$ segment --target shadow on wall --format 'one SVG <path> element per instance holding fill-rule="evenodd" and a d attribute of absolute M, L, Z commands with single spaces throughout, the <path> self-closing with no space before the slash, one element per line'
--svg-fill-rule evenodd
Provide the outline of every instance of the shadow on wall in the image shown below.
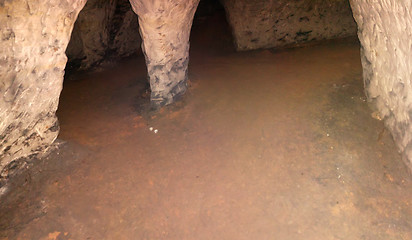
<path fill-rule="evenodd" d="M 138 19 L 136 14 L 132 11 L 129 0 L 88 0 L 84 8 L 80 13 L 74 27 L 66 53 L 68 57 L 67 70 L 74 70 L 79 69 L 84 70 L 98 66 L 102 64 L 122 58 L 137 54 L 140 50 L 141 40 L 139 32 Z"/>

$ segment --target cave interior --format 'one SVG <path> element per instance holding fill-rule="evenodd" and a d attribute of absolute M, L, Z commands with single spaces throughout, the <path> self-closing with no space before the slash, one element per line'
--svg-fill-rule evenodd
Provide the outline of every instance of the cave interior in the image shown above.
<path fill-rule="evenodd" d="M 26 0 L 0 1 L 1 44 L 0 49 L 0 120 L 0 239 L 331 239 L 412 239 L 412 125 L 411 65 L 412 3 L 389 0 L 377 2 L 354 0 L 247 1 L 243 0 L 83 0 L 79 1 L 55 0 L 43 4 Z"/>

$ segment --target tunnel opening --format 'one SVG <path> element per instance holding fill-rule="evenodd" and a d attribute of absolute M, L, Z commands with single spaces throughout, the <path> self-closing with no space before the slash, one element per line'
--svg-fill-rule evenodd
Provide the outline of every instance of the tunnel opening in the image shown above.
<path fill-rule="evenodd" d="M 190 39 L 191 45 L 190 49 L 191 53 L 191 58 L 195 58 L 197 53 L 204 55 L 213 54 L 223 54 L 235 51 L 231 28 L 227 20 L 226 11 L 219 0 L 201 0 L 194 16 Z"/>
<path fill-rule="evenodd" d="M 10 192 L 0 208 L 0 237 L 44 239 L 217 239 L 377 239 L 410 238 L 410 209 L 412 179 L 402 162 L 390 134 L 379 119 L 379 114 L 370 109 L 363 91 L 362 74 L 358 41 L 350 38 L 323 41 L 300 48 L 282 50 L 292 41 L 294 46 L 327 36 L 343 37 L 335 32 L 346 24 L 336 24 L 332 30 L 325 21 L 338 15 L 331 10 L 342 8 L 325 4 L 337 1 L 302 1 L 291 13 L 292 2 L 277 5 L 278 12 L 270 12 L 268 5 L 246 1 L 239 5 L 231 5 L 236 1 L 203 1 L 199 3 L 193 22 L 190 40 L 189 89 L 180 100 L 153 111 L 141 107 L 150 101 L 150 94 L 144 84 L 148 82 L 147 59 L 142 54 L 118 60 L 119 49 L 111 47 L 119 33 L 119 27 L 97 37 L 105 47 L 104 53 L 91 47 L 100 48 L 95 44 L 80 43 L 84 53 L 85 44 L 92 57 L 80 57 L 67 67 L 67 72 L 78 72 L 66 77 L 58 111 L 61 129 L 59 138 L 67 141 L 36 167 L 32 168 L 14 185 L 19 191 Z M 111 8 L 112 1 L 99 1 L 105 10 L 99 13 L 85 9 L 93 16 L 113 19 L 117 27 L 122 21 L 113 16 L 130 12 L 118 7 Z M 81 61 L 95 59 L 96 54 L 101 59 L 87 66 Z M 334 14 L 326 16 L 324 12 L 327 5 Z M 90 67 L 99 67 L 99 71 L 89 72 Z M 340 20 L 349 23 L 350 17 Z"/>

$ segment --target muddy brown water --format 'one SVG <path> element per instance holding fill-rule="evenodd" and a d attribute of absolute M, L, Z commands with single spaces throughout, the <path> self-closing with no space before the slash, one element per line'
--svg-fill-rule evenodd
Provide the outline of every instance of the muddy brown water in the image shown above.
<path fill-rule="evenodd" d="M 230 48 L 222 48 L 230 41 L 228 37 L 219 42 L 195 28 L 190 67 L 190 89 L 181 101 L 158 112 L 149 111 L 145 89 L 146 72 L 143 58 L 130 59 L 114 69 L 99 73 L 77 75 L 65 83 L 58 112 L 61 128 L 59 139 L 64 140 L 48 158 L 41 160 L 24 175 L 24 184 L 13 186 L 1 200 L 0 217 L 0 239 L 280 239 L 306 240 L 335 239 L 412 239 L 412 180 L 398 153 L 390 135 L 384 128 L 383 123 L 371 117 L 372 111 L 364 97 L 358 42 L 352 39 L 328 42 L 320 45 L 280 51 L 266 50 L 237 53 Z"/>

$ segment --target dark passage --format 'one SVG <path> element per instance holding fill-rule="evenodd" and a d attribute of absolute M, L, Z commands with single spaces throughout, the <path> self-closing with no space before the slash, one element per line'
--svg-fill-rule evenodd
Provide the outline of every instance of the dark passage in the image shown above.
<path fill-rule="evenodd" d="M 235 51 L 234 44 L 230 27 L 227 21 L 225 10 L 218 0 L 201 0 L 199 4 L 198 8 L 194 17 L 191 34 L 191 53 L 196 52 L 199 54 L 191 54 L 191 57 L 195 57 L 202 54 L 211 55 L 227 54 Z"/>

